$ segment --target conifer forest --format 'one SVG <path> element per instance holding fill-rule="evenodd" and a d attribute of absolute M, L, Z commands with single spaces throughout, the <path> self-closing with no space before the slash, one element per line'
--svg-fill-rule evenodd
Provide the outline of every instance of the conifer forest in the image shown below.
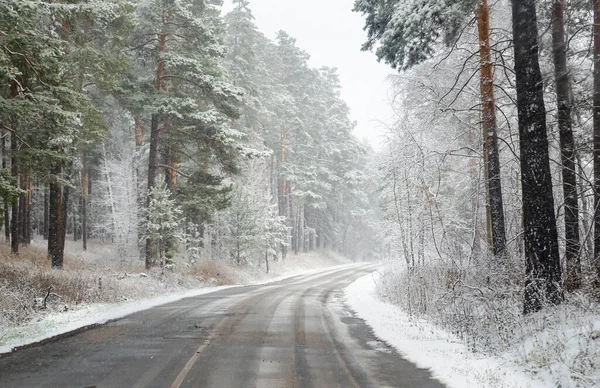
<path fill-rule="evenodd" d="M 260 30 L 253 13 L 254 0 L 0 0 L 0 218 L 4 237 L 0 237 L 0 325 L 19 327 L 51 311 L 77 309 L 78 304 L 116 302 L 210 285 L 239 284 L 292 266 L 295 260 L 307 260 L 307 267 L 365 262 L 377 269 L 373 287 L 377 302 L 452 334 L 471 352 L 507 359 L 549 387 L 593 387 L 600 383 L 600 88 L 600 0 L 326 0 L 342 4 L 364 27 L 364 39 L 355 46 L 388 67 L 389 108 L 394 117 L 370 123 L 369 136 L 358 136 L 352 107 L 342 97 L 345 86 L 335 63 L 317 67 L 297 39 L 283 29 L 271 37 Z M 489 376 L 465 385 L 441 380 L 449 386 L 487 386 Z M 329 29 L 337 28 L 334 14 Z"/>
<path fill-rule="evenodd" d="M 367 255 L 369 198 L 366 179 L 368 147 L 353 137 L 348 108 L 339 95 L 340 84 L 334 68 L 310 68 L 307 56 L 283 30 L 271 41 L 254 27 L 251 13 L 244 0 L 222 18 L 218 1 L 158 1 L 99 1 L 51 2 L 41 1 L 2 1 L 2 139 L 3 171 L 1 187 L 4 206 L 5 235 L 14 255 L 38 233 L 48 240 L 48 253 L 53 267 L 63 267 L 65 239 L 79 240 L 85 250 L 91 238 L 118 244 L 124 255 L 143 257 L 146 268 L 172 265 L 175 254 L 190 262 L 214 258 L 232 259 L 237 263 L 283 258 L 289 253 L 324 247 L 349 255 Z"/>

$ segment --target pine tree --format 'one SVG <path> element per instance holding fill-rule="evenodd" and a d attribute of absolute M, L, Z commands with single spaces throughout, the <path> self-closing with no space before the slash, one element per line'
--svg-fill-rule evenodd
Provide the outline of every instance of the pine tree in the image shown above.
<path fill-rule="evenodd" d="M 553 54 L 558 111 L 558 119 L 562 168 L 563 191 L 565 212 L 565 234 L 566 244 L 565 251 L 566 271 L 564 284 L 567 292 L 581 288 L 581 271 L 579 225 L 578 192 L 576 178 L 575 164 L 576 160 L 575 143 L 572 127 L 569 72 L 567 66 L 567 49 L 565 40 L 564 21 L 564 0 L 555 0 L 552 7 L 552 28 Z"/>
<path fill-rule="evenodd" d="M 553 194 L 549 158 L 542 76 L 540 70 L 538 58 L 538 36 L 535 0 L 513 1 L 512 8 L 518 117 L 519 118 L 520 154 L 526 267 L 525 284 L 524 313 L 530 313 L 541 309 L 546 302 L 557 304 L 562 301 L 561 273 Z"/>
<path fill-rule="evenodd" d="M 484 144 L 484 160 L 488 197 L 489 224 L 488 229 L 491 234 L 491 245 L 495 256 L 502 257 L 506 255 L 506 238 L 503 201 L 501 181 L 496 114 L 494 90 L 493 67 L 490 42 L 490 23 L 489 8 L 487 0 L 477 0 L 477 11 L 480 57 L 480 71 L 481 79 L 480 83 L 482 106 L 482 124 Z"/>
<path fill-rule="evenodd" d="M 161 268 L 168 268 L 172 267 L 173 263 L 172 257 L 167 250 L 167 244 L 177 241 L 183 241 L 184 238 L 181 227 L 182 210 L 177 205 L 175 201 L 171 198 L 172 194 L 164 183 L 160 182 L 155 186 L 149 192 L 150 201 L 143 217 L 144 231 L 143 240 L 151 240 L 156 243 L 157 247 L 155 251 L 158 256 L 158 262 Z M 150 258 L 151 263 L 156 263 L 155 256 Z"/>
<path fill-rule="evenodd" d="M 234 104 L 240 99 L 240 91 L 226 82 L 216 61 L 224 51 L 217 32 L 221 29 L 217 1 L 195 1 L 167 2 L 159 0 L 146 0 L 138 6 L 138 16 L 141 21 L 134 35 L 133 45 L 136 49 L 136 59 L 146 67 L 153 69 L 154 76 L 145 78 L 146 90 L 151 83 L 155 89 L 151 108 L 150 141 L 147 188 L 149 193 L 156 183 L 156 174 L 159 167 L 166 170 L 167 180 L 173 182 L 178 169 L 178 147 L 183 142 L 194 141 L 201 150 L 195 155 L 189 155 L 205 166 L 205 174 L 209 171 L 210 165 L 214 164 L 229 171 L 234 171 L 235 149 L 240 134 L 230 126 L 231 119 L 238 115 Z M 150 268 L 153 246 L 152 238 L 146 240 L 146 267 Z M 159 163 L 159 150 L 162 146 L 167 159 Z M 148 194 L 147 206 L 152 200 Z"/>

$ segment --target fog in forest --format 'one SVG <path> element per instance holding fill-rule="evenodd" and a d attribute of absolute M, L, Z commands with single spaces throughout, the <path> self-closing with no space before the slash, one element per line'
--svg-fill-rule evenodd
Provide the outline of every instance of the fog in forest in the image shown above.
<path fill-rule="evenodd" d="M 214 286 L 253 284 L 337 266 L 373 272 L 338 291 L 345 310 L 366 322 L 377 337 L 450 386 L 538 386 L 591 387 L 600 385 L 600 307 L 600 1 L 468 0 L 225 0 L 0 0 L 0 217 L 4 234 L 0 242 L 0 354 L 41 337 L 50 324 L 34 330 L 33 322 L 69 318 L 85 309 L 119 311 L 127 301 L 166 297 Z M 486 372 L 475 373 L 474 354 L 481 355 Z"/>

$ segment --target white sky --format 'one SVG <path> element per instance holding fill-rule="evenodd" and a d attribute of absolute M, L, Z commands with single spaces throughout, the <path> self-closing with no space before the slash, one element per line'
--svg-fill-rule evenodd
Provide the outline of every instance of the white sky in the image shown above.
<path fill-rule="evenodd" d="M 378 134 L 382 132 L 380 121 L 389 123 L 392 116 L 388 101 L 391 94 L 385 78 L 394 71 L 386 65 L 377 62 L 375 55 L 370 52 L 363 52 L 359 49 L 366 39 L 366 34 L 363 30 L 364 20 L 360 14 L 352 12 L 354 0 L 250 0 L 250 7 L 255 17 L 255 22 L 259 30 L 272 40 L 279 29 L 285 31 L 297 40 L 297 45 L 311 56 L 310 64 L 314 67 L 327 66 L 337 67 L 342 85 L 342 97 L 348 104 L 352 113 L 352 119 L 358 123 L 355 132 L 359 138 L 366 138 L 376 147 L 378 142 Z M 225 0 L 224 14 L 232 8 L 231 0 Z"/>

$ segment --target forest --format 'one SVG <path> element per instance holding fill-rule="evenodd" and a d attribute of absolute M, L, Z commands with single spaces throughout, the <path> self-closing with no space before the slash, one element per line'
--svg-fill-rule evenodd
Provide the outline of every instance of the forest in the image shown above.
<path fill-rule="evenodd" d="M 548 1 L 495 2 L 462 0 L 385 2 L 357 0 L 354 9 L 365 15 L 368 38 L 362 49 L 376 51 L 377 57 L 401 72 L 392 78 L 396 88 L 395 105 L 398 121 L 390 126 L 382 152 L 377 155 L 378 170 L 385 179 L 379 200 L 385 215 L 387 251 L 404 259 L 410 271 L 422 269 L 433 256 L 447 268 L 445 276 L 449 282 L 461 281 L 470 268 L 484 266 L 489 282 L 493 281 L 490 270 L 500 275 L 519 267 L 523 269 L 524 313 L 535 312 L 547 303 L 558 304 L 564 299 L 564 292 L 583 290 L 595 294 L 599 285 L 600 267 L 596 254 L 600 249 L 600 214 L 596 210 L 600 201 L 600 156 L 594 144 L 600 139 L 600 111 L 595 102 L 600 96 L 600 41 L 591 16 L 600 17 L 588 4 L 578 2 Z"/>
<path fill-rule="evenodd" d="M 312 68 L 309 55 L 283 30 L 272 40 L 257 29 L 248 0 L 234 0 L 231 12 L 223 13 L 221 0 L 0 0 L 0 117 L 2 165 L 0 187 L 5 246 L 3 262 L 18 262 L 31 244 L 44 242 L 45 267 L 67 271 L 65 246 L 75 242 L 83 251 L 108 248 L 114 265 L 160 276 L 210 262 L 225 262 L 233 266 L 269 271 L 269 265 L 300 253 L 327 250 L 357 261 L 377 260 L 390 264 L 378 285 L 380 296 L 413 316 L 427 319 L 459 335 L 474 349 L 498 353 L 558 320 L 557 307 L 577 318 L 591 344 L 599 330 L 588 313 L 596 314 L 600 287 L 600 0 L 589 2 L 577 0 L 354 0 L 354 9 L 365 21 L 366 40 L 362 47 L 390 66 L 395 119 L 384 129 L 380 145 L 356 138 L 350 109 L 341 96 L 342 85 L 335 67 Z M 585 382 L 591 367 L 573 363 L 568 371 Z"/>
<path fill-rule="evenodd" d="M 210 260 L 232 260 L 238 265 L 266 263 L 274 258 L 285 259 L 288 250 L 295 253 L 322 248 L 361 258 L 369 254 L 368 214 L 372 206 L 365 174 L 370 147 L 354 138 L 347 105 L 340 99 L 340 85 L 335 68 L 313 68 L 308 65 L 309 55 L 296 46 L 295 39 L 282 31 L 272 41 L 257 30 L 247 1 L 235 1 L 234 10 L 221 17 L 221 1 L 1 1 L 0 6 L 0 52 L 2 151 L 1 195 L 4 203 L 4 231 L 14 256 L 38 234 L 48 241 L 48 254 L 53 268 L 63 267 L 65 239 L 79 240 L 84 250 L 92 239 L 117 245 L 119 255 L 131 261 L 144 260 L 146 269 L 172 267 L 177 260 L 187 264 Z"/>

